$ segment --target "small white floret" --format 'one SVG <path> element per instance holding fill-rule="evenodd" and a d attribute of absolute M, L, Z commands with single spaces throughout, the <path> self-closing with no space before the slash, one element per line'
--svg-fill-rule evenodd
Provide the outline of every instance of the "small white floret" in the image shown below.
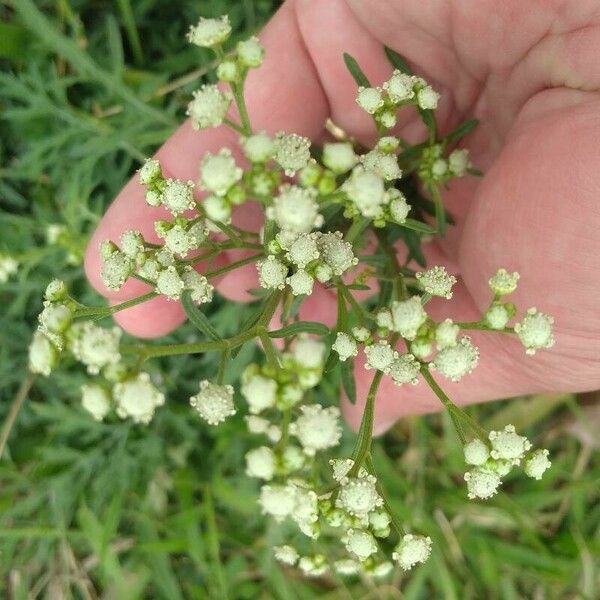
<path fill-rule="evenodd" d="M 194 184 L 190 181 L 186 182 L 174 179 L 168 179 L 162 195 L 162 201 L 165 207 L 175 216 L 187 210 L 194 208 L 195 204 L 193 193 Z"/>
<path fill-rule="evenodd" d="M 452 275 L 448 274 L 444 266 L 435 266 L 423 272 L 417 272 L 416 277 L 421 288 L 426 292 L 432 295 L 443 297 L 447 299 L 452 299 L 452 287 L 456 282 L 456 278 Z"/>
<path fill-rule="evenodd" d="M 305 271 L 301 269 L 286 279 L 287 284 L 290 286 L 292 294 L 295 296 L 304 295 L 310 295 L 312 292 L 314 283 L 314 279 Z"/>
<path fill-rule="evenodd" d="M 275 138 L 275 154 L 274 158 L 288 176 L 293 176 L 299 170 L 306 166 L 310 159 L 310 146 L 311 142 L 308 138 L 295 134 L 286 134 L 280 131 Z"/>
<path fill-rule="evenodd" d="M 366 359 L 365 368 L 379 370 L 385 373 L 389 373 L 392 364 L 397 357 L 398 359 L 398 353 L 392 348 L 388 342 L 384 340 L 380 340 L 380 341 L 364 348 Z"/>
<path fill-rule="evenodd" d="M 241 168 L 237 166 L 230 150 L 223 147 L 217 154 L 206 153 L 200 164 L 200 180 L 202 188 L 219 196 L 225 195 L 231 187 L 241 179 L 243 172 Z"/>
<path fill-rule="evenodd" d="M 476 438 L 469 442 L 464 447 L 465 462 L 470 465 L 479 466 L 484 465 L 490 456 L 490 451 L 487 445 L 480 439 Z"/>
<path fill-rule="evenodd" d="M 300 410 L 302 413 L 290 427 L 290 433 L 298 438 L 306 454 L 312 457 L 316 452 L 338 445 L 342 432 L 339 420 L 340 412 L 337 407 L 332 407 L 324 408 L 318 404 L 308 406 L 302 406 Z"/>
<path fill-rule="evenodd" d="M 531 448 L 531 444 L 527 438 L 517 434 L 513 425 L 506 425 L 504 429 L 500 431 L 490 431 L 489 438 L 492 446 L 491 457 L 497 460 L 507 460 L 515 464 L 519 464 L 525 453 Z"/>
<path fill-rule="evenodd" d="M 274 452 L 269 448 L 265 446 L 262 446 L 257 448 L 253 449 L 246 453 L 245 457 L 246 465 L 246 474 L 250 477 L 262 479 L 269 481 L 273 478 L 275 472 L 276 462 Z"/>
<path fill-rule="evenodd" d="M 487 499 L 495 495 L 501 483 L 501 478 L 498 473 L 490 470 L 484 470 L 478 468 L 466 473 L 463 477 L 467 483 L 468 498 L 472 499 L 476 498 Z"/>
<path fill-rule="evenodd" d="M 222 43 L 228 38 L 231 33 L 231 27 L 228 16 L 225 15 L 218 18 L 200 18 L 199 22 L 195 26 L 191 26 L 187 36 L 188 41 L 193 44 L 202 47 L 212 47 Z"/>
<path fill-rule="evenodd" d="M 392 329 L 408 340 L 412 340 L 416 337 L 418 329 L 424 324 L 427 319 L 427 314 L 422 305 L 420 297 L 414 296 L 409 299 L 404 301 L 397 301 L 393 302 L 391 307 Z"/>
<path fill-rule="evenodd" d="M 378 547 L 374 537 L 369 531 L 349 529 L 343 539 L 346 549 L 360 561 L 365 561 L 368 557 L 377 552 Z"/>
<path fill-rule="evenodd" d="M 275 559 L 280 562 L 286 565 L 291 566 L 295 565 L 298 561 L 299 555 L 296 549 L 289 545 L 283 545 L 281 546 L 277 546 L 273 548 L 274 552 Z"/>
<path fill-rule="evenodd" d="M 400 355 L 390 366 L 389 372 L 394 382 L 398 385 L 409 383 L 415 386 L 418 382 L 418 378 L 420 371 L 420 363 L 413 354 L 407 353 Z"/>
<path fill-rule="evenodd" d="M 514 329 L 526 351 L 527 354 L 533 355 L 538 350 L 552 347 L 555 342 L 553 331 L 554 318 L 544 313 L 538 312 L 536 308 L 530 308 L 524 318 L 520 322 L 515 325 Z"/>
<path fill-rule="evenodd" d="M 225 421 L 227 418 L 236 414 L 236 410 L 233 401 L 234 388 L 230 385 L 220 385 L 204 380 L 200 382 L 200 389 L 198 393 L 190 398 L 190 404 L 209 425 L 217 425 Z"/>
<path fill-rule="evenodd" d="M 524 462 L 524 470 L 526 475 L 537 480 L 541 480 L 544 473 L 547 469 L 551 467 L 551 462 L 548 458 L 549 452 L 547 449 L 541 449 L 533 452 Z"/>
<path fill-rule="evenodd" d="M 332 349 L 338 353 L 340 362 L 352 357 L 356 356 L 358 352 L 358 348 L 356 340 L 344 332 L 338 332 L 335 341 L 332 346 Z"/>
<path fill-rule="evenodd" d="M 493 293 L 500 296 L 503 295 L 507 295 L 512 293 L 516 290 L 518 281 L 520 277 L 519 273 L 516 272 L 510 273 L 504 269 L 499 269 L 495 275 L 488 282 Z"/>
<path fill-rule="evenodd" d="M 358 158 L 354 151 L 352 144 L 347 142 L 326 143 L 323 148 L 323 156 L 322 160 L 324 165 L 335 173 L 345 173 L 354 167 L 358 160 Z"/>
<path fill-rule="evenodd" d="M 383 106 L 384 102 L 382 95 L 381 89 L 370 87 L 359 87 L 356 99 L 358 105 L 369 114 L 374 114 L 377 110 Z"/>
<path fill-rule="evenodd" d="M 455 346 L 444 348 L 438 352 L 434 359 L 430 364 L 431 368 L 437 370 L 444 376 L 455 382 L 459 381 L 465 375 L 471 373 L 478 363 L 479 359 L 479 351 L 471 342 L 469 336 L 464 336 L 459 340 Z"/>
<path fill-rule="evenodd" d="M 391 557 L 397 561 L 403 570 L 409 570 L 415 565 L 419 563 L 423 563 L 430 557 L 432 544 L 431 538 L 422 536 L 418 536 L 407 533 L 396 547 Z"/>
<path fill-rule="evenodd" d="M 163 405 L 165 400 L 164 395 L 151 383 L 150 376 L 146 373 L 142 372 L 136 376 L 123 382 L 116 383 L 113 388 L 113 396 L 115 400 L 116 410 L 117 415 L 123 419 L 130 417 L 136 423 L 148 424 L 151 420 L 154 414 L 156 407 Z"/>
<path fill-rule="evenodd" d="M 111 400 L 109 392 L 102 386 L 95 384 L 86 384 L 81 387 L 81 397 L 82 407 L 88 412 L 89 412 L 96 421 L 101 421 L 109 413 Z"/>
<path fill-rule="evenodd" d="M 261 287 L 269 289 L 284 289 L 288 271 L 288 267 L 272 255 L 269 255 L 266 259 L 257 263 L 257 267 L 259 276 L 259 282 Z"/>
<path fill-rule="evenodd" d="M 332 233 L 330 232 L 319 236 L 317 243 L 321 260 L 330 267 L 333 273 L 338 276 L 342 274 L 352 267 L 359 263 L 354 254 L 351 243 L 344 240 L 341 232 L 337 231 Z"/>

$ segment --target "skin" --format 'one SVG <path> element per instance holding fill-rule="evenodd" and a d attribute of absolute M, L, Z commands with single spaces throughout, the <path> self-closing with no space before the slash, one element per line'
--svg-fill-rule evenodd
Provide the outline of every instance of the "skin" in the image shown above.
<path fill-rule="evenodd" d="M 479 367 L 457 384 L 438 377 L 440 384 L 459 405 L 531 393 L 592 390 L 600 387 L 600 243 L 600 155 L 597 144 L 600 134 L 600 5 L 594 0 L 480 1 L 420 0 L 288 0 L 260 35 L 268 55 L 262 67 L 249 75 L 247 85 L 248 106 L 254 130 L 297 132 L 320 141 L 326 117 L 365 143 L 373 139 L 373 122 L 355 103 L 356 86 L 342 62 L 344 50 L 357 58 L 371 82 L 381 84 L 392 72 L 383 52 L 384 43 L 404 55 L 414 69 L 443 94 L 437 114 L 443 134 L 470 116 L 482 120 L 478 129 L 465 141 L 475 165 L 486 173 L 482 179 L 470 177 L 454 182 L 443 198 L 458 222 L 441 244 L 431 243 L 425 247 L 429 265 L 443 264 L 459 277 L 452 302 L 433 300 L 427 307 L 432 317 L 477 321 L 491 300 L 487 280 L 500 266 L 521 273 L 518 291 L 510 298 L 523 311 L 531 305 L 555 317 L 555 347 L 528 358 L 518 340 L 503 335 L 474 332 L 472 338 L 482 353 Z M 115 303 L 148 291 L 142 283 L 130 281 L 117 293 L 108 292 L 100 280 L 99 241 L 118 238 L 123 230 L 134 227 L 153 240 L 153 222 L 165 212 L 145 206 L 142 189 L 134 177 L 115 199 L 94 235 L 86 255 L 86 270 L 93 287 Z M 185 122 L 157 153 L 167 175 L 197 181 L 199 160 L 206 152 L 237 144 L 237 136 L 223 127 L 198 133 Z M 380 434 L 402 416 L 438 411 L 441 404 L 422 381 L 416 386 L 397 387 L 385 377 L 376 404 L 375 431 Z M 180 305 L 160 298 L 117 314 L 116 319 L 128 333 L 151 339 L 173 330 L 185 320 Z M 217 288 L 222 295 L 235 300 L 248 300 L 246 290 L 256 286 L 256 270 L 251 266 L 222 277 Z M 302 312 L 312 320 L 335 321 L 334 297 L 320 288 L 309 297 Z M 357 406 L 342 399 L 343 412 L 352 428 L 358 426 L 372 373 L 357 365 Z M 414 112 L 402 111 L 397 133 L 412 142 L 423 138 L 423 130 Z M 259 226 L 259 216 L 251 207 L 243 206 L 234 219 L 246 228 Z M 224 261 L 240 257 L 232 252 Z"/>

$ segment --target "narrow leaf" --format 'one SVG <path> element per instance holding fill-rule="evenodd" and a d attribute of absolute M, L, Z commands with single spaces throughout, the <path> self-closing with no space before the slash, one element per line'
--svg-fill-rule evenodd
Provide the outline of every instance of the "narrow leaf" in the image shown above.
<path fill-rule="evenodd" d="M 183 308 L 189 321 L 207 337 L 214 341 L 218 341 L 222 339 L 216 330 L 201 310 L 199 310 L 192 300 L 189 290 L 185 290 L 181 299 Z"/>
<path fill-rule="evenodd" d="M 412 72 L 406 61 L 403 56 L 398 53 L 385 45 L 384 50 L 386 55 L 388 59 L 394 68 L 404 73 L 412 76 Z"/>
<path fill-rule="evenodd" d="M 409 218 L 407 218 L 403 224 L 402 222 L 403 227 L 416 231 L 423 234 L 433 234 L 437 231 L 426 224 L 416 220 Z"/>
<path fill-rule="evenodd" d="M 349 400 L 353 405 L 356 403 L 356 388 L 354 376 L 354 363 L 352 359 L 348 359 L 345 361 L 340 361 L 342 385 Z"/>
<path fill-rule="evenodd" d="M 290 336 L 298 335 L 300 333 L 308 333 L 322 336 L 330 334 L 330 329 L 326 326 L 317 322 L 299 321 L 277 330 L 269 332 L 269 337 L 274 338 L 284 338 Z"/>
<path fill-rule="evenodd" d="M 343 56 L 345 64 L 358 86 L 366 87 L 370 87 L 370 83 L 368 79 L 363 72 L 355 59 L 350 55 L 344 52 Z"/>
<path fill-rule="evenodd" d="M 473 131 L 477 127 L 479 123 L 479 119 L 469 119 L 460 125 L 446 136 L 445 137 L 445 141 L 449 144 L 456 142 L 464 137 Z"/>
<path fill-rule="evenodd" d="M 428 131 L 429 135 L 429 140 L 430 144 L 434 144 L 437 138 L 437 125 L 434 113 L 434 111 L 429 109 L 423 109 L 419 108 L 418 111 Z"/>

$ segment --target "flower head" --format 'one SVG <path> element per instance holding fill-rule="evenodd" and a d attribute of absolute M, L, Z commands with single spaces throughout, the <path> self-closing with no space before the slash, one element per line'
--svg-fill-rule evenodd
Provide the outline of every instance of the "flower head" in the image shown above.
<path fill-rule="evenodd" d="M 210 382 L 207 380 L 200 381 L 200 391 L 195 395 L 190 398 L 190 404 L 209 425 L 217 425 L 225 421 L 228 417 L 236 414 L 233 400 L 234 388 L 230 385 L 221 385 Z"/>
<path fill-rule="evenodd" d="M 257 263 L 257 267 L 259 275 L 259 280 L 261 287 L 269 289 L 284 289 L 288 271 L 288 267 L 283 263 L 270 254 L 266 259 Z"/>
<path fill-rule="evenodd" d="M 510 273 L 504 269 L 499 269 L 495 275 L 488 282 L 493 293 L 499 296 L 513 293 L 516 289 L 518 281 L 520 277 L 519 273 L 516 272 Z"/>
<path fill-rule="evenodd" d="M 549 452 L 547 449 L 540 449 L 535 451 L 528 457 L 526 459 L 524 463 L 524 470 L 526 475 L 537 480 L 542 479 L 543 474 L 552 464 L 548 458 Z"/>
<path fill-rule="evenodd" d="M 109 365 L 118 363 L 121 357 L 119 351 L 119 346 L 122 330 L 116 327 L 109 329 L 98 326 L 89 320 L 81 323 L 77 323 L 71 330 L 71 351 L 76 358 L 87 367 L 88 372 L 92 374 L 96 374 L 104 367 Z"/>
<path fill-rule="evenodd" d="M 281 521 L 286 517 L 290 515 L 294 509 L 296 501 L 296 496 L 294 488 L 290 486 L 278 485 L 263 485 L 260 491 L 259 502 L 262 508 L 262 512 L 271 516 L 277 521 Z"/>
<path fill-rule="evenodd" d="M 275 138 L 275 160 L 281 167 L 287 176 L 293 176 L 295 172 L 303 168 L 308 164 L 310 157 L 310 146 L 311 142 L 308 138 L 295 134 L 286 134 L 280 131 Z"/>
<path fill-rule="evenodd" d="M 319 213 L 319 207 L 316 201 L 316 192 L 312 189 L 305 189 L 298 186 L 286 184 L 280 187 L 279 193 L 273 200 L 272 206 L 267 209 L 267 216 L 275 221 L 280 229 L 298 234 L 310 232 L 313 228 L 322 226 L 323 218 Z"/>
<path fill-rule="evenodd" d="M 324 408 L 318 404 L 307 406 L 301 406 L 302 413 L 290 427 L 290 433 L 298 438 L 303 448 L 304 452 L 310 456 L 314 455 L 318 451 L 333 447 L 337 445 L 341 436 L 341 427 L 339 422 L 340 410 L 336 407 L 332 407 Z"/>
<path fill-rule="evenodd" d="M 152 158 L 147 158 L 138 172 L 139 181 L 143 185 L 150 185 L 162 177 L 162 173 L 159 161 Z"/>
<path fill-rule="evenodd" d="M 390 181 L 398 179 L 402 176 L 402 172 L 398 164 L 398 160 L 396 156 L 388 153 L 384 153 L 376 149 L 369 152 L 361 157 L 361 163 L 367 171 L 372 171 L 385 180 Z"/>
<path fill-rule="evenodd" d="M 302 295 L 310 295 L 312 292 L 314 283 L 314 279 L 305 271 L 301 269 L 285 280 L 290 287 L 293 295 L 297 296 Z"/>
<path fill-rule="evenodd" d="M 248 39 L 238 42 L 236 48 L 238 57 L 242 65 L 249 68 L 256 68 L 260 66 L 264 59 L 265 51 L 263 47 L 261 46 L 257 37 L 254 36 Z"/>
<path fill-rule="evenodd" d="M 365 347 L 364 350 L 366 357 L 366 361 L 365 368 L 379 370 L 385 373 L 389 373 L 392 364 L 397 357 L 398 359 L 398 353 L 392 348 L 388 342 L 384 340 L 380 340 L 379 342 Z"/>
<path fill-rule="evenodd" d="M 402 337 L 411 340 L 416 337 L 418 329 L 424 324 L 427 319 L 427 315 L 421 303 L 421 299 L 417 296 L 414 296 L 409 299 L 404 301 L 397 301 L 392 303 L 391 309 L 392 329 L 400 333 Z"/>
<path fill-rule="evenodd" d="M 452 275 L 448 274 L 444 266 L 434 266 L 426 271 L 417 273 L 416 277 L 422 289 L 431 295 L 443 297 L 447 299 L 452 299 L 452 287 L 456 282 L 456 278 Z"/>
<path fill-rule="evenodd" d="M 427 85 L 419 90 L 417 93 L 417 100 L 418 106 L 422 109 L 426 109 L 433 110 L 437 108 L 438 102 L 441 95 L 432 88 L 433 87 Z"/>
<path fill-rule="evenodd" d="M 357 104 L 366 112 L 373 115 L 379 109 L 383 106 L 384 102 L 381 90 L 382 89 L 370 87 L 359 87 L 356 99 Z"/>
<path fill-rule="evenodd" d="M 317 244 L 322 262 L 329 266 L 334 274 L 339 276 L 358 263 L 358 259 L 354 255 L 351 243 L 344 240 L 341 232 L 337 231 L 333 233 L 329 232 L 318 237 Z"/>
<path fill-rule="evenodd" d="M 442 375 L 454 381 L 458 381 L 465 375 L 471 373 L 473 369 L 477 366 L 479 359 L 479 354 L 478 350 L 471 342 L 469 336 L 464 336 L 453 346 L 444 348 L 439 351 L 430 365 L 432 369 L 439 371 Z"/>
<path fill-rule="evenodd" d="M 186 182 L 174 179 L 167 179 L 165 188 L 162 197 L 162 201 L 165 207 L 175 216 L 187 210 L 192 209 L 195 205 L 193 193 L 194 184 L 190 181 Z"/>
<path fill-rule="evenodd" d="M 275 559 L 280 562 L 286 565 L 291 566 L 295 565 L 298 560 L 299 555 L 296 549 L 291 546 L 287 545 L 280 546 L 273 547 Z"/>
<path fill-rule="evenodd" d="M 550 316 L 540 312 L 535 308 L 529 308 L 526 315 L 520 322 L 515 325 L 514 329 L 526 351 L 527 354 L 535 354 L 537 350 L 552 347 L 555 342 L 553 334 L 553 327 L 554 319 Z"/>
<path fill-rule="evenodd" d="M 156 407 L 163 405 L 165 400 L 164 396 L 152 383 L 148 374 L 143 372 L 134 377 L 115 384 L 113 388 L 113 396 L 115 400 L 116 412 L 119 417 L 124 418 L 131 417 L 134 422 L 146 424 L 150 422 L 154 414 Z"/>
<path fill-rule="evenodd" d="M 274 380 L 258 374 L 245 373 L 242 379 L 241 393 L 248 403 L 251 414 L 258 414 L 263 411 L 274 406 L 277 399 L 277 384 Z"/>
<path fill-rule="evenodd" d="M 387 199 L 385 191 L 383 178 L 375 172 L 366 170 L 362 165 L 354 168 L 350 176 L 343 184 L 341 189 L 345 192 L 349 199 L 357 210 L 365 217 L 370 218 L 380 218 L 383 214 L 383 208 Z"/>
<path fill-rule="evenodd" d="M 222 124 L 229 108 L 232 98 L 229 93 L 223 92 L 215 85 L 210 84 L 206 84 L 193 93 L 193 98 L 189 103 L 187 107 L 186 113 L 190 118 L 192 123 L 192 127 L 197 130 L 218 126 Z"/>
<path fill-rule="evenodd" d="M 120 289 L 129 277 L 133 269 L 133 264 L 130 258 L 120 251 L 115 251 L 103 259 L 101 274 L 102 279 L 106 287 L 111 290 L 115 291 Z"/>
<path fill-rule="evenodd" d="M 329 143 L 324 145 L 323 150 L 323 164 L 335 173 L 345 173 L 354 167 L 357 162 L 358 158 L 355 153 L 352 144 L 347 142 L 336 142 L 334 143 Z"/>
<path fill-rule="evenodd" d="M 496 492 L 501 483 L 501 478 L 498 473 L 490 470 L 477 468 L 464 474 L 464 478 L 467 483 L 468 497 L 472 499 L 476 498 L 487 499 L 493 496 Z"/>
<path fill-rule="evenodd" d="M 439 350 L 449 347 L 456 346 L 458 335 L 460 331 L 460 327 L 453 322 L 449 317 L 437 325 L 435 331 L 435 339 Z"/>
<path fill-rule="evenodd" d="M 101 421 L 109 413 L 111 402 L 110 393 L 102 386 L 95 384 L 86 384 L 81 387 L 81 395 L 82 407 L 93 416 L 96 421 Z"/>
<path fill-rule="evenodd" d="M 415 357 L 415 356 L 409 353 L 401 354 L 401 355 L 392 362 L 389 368 L 389 372 L 394 382 L 398 385 L 409 383 L 416 385 L 418 382 L 418 377 L 420 370 L 420 363 Z"/>
<path fill-rule="evenodd" d="M 189 290 L 191 299 L 197 304 L 203 304 L 211 301 L 213 297 L 214 286 L 208 282 L 207 278 L 199 273 L 191 267 L 186 267 L 181 275 L 185 290 Z"/>
<path fill-rule="evenodd" d="M 429 537 L 411 535 L 407 533 L 396 547 L 392 555 L 393 559 L 397 561 L 403 570 L 409 570 L 415 565 L 419 563 L 423 563 L 430 557 L 432 542 Z"/>
<path fill-rule="evenodd" d="M 343 332 L 338 332 L 335 341 L 332 346 L 332 349 L 338 353 L 340 362 L 357 355 L 358 349 L 355 339 L 349 335 Z"/>
<path fill-rule="evenodd" d="M 317 244 L 317 234 L 302 233 L 292 242 L 286 255 L 287 259 L 301 269 L 305 268 L 311 262 L 319 258 L 319 252 Z"/>
<path fill-rule="evenodd" d="M 241 168 L 237 166 L 230 150 L 223 148 L 216 154 L 207 153 L 201 162 L 200 167 L 202 188 L 219 196 L 225 195 L 229 189 L 241 179 L 243 172 Z"/>
<path fill-rule="evenodd" d="M 276 463 L 274 452 L 269 448 L 265 446 L 261 446 L 247 452 L 245 456 L 246 466 L 246 474 L 250 477 L 267 480 L 271 480 L 274 476 Z"/>
<path fill-rule="evenodd" d="M 194 26 L 190 27 L 187 37 L 188 41 L 193 44 L 202 47 L 211 47 L 223 43 L 229 36 L 231 32 L 231 27 L 228 16 L 225 15 L 218 18 L 200 18 L 199 22 Z"/>
<path fill-rule="evenodd" d="M 413 99 L 415 94 L 413 90 L 414 82 L 414 78 L 398 70 L 395 69 L 390 79 L 383 84 L 383 88 L 387 93 L 392 102 L 398 103 Z"/>
<path fill-rule="evenodd" d="M 464 445 L 464 450 L 465 462 L 470 465 L 480 466 L 486 463 L 489 458 L 490 454 L 489 448 L 484 442 L 477 438 L 476 438 Z"/>
<path fill-rule="evenodd" d="M 513 425 L 506 425 L 502 431 L 490 431 L 489 438 L 492 446 L 491 457 L 497 460 L 507 460 L 517 465 L 523 457 L 526 451 L 531 448 L 531 444 L 526 437 L 517 434 Z"/>
<path fill-rule="evenodd" d="M 343 539 L 347 550 L 359 560 L 364 561 L 370 556 L 377 551 L 377 544 L 372 534 L 369 531 L 349 529 Z"/>
<path fill-rule="evenodd" d="M 346 478 L 340 489 L 336 504 L 338 507 L 343 509 L 351 515 L 359 517 L 365 517 L 372 511 L 381 506 L 383 502 L 376 489 L 376 477 L 370 476 L 355 478 Z"/>
<path fill-rule="evenodd" d="M 29 346 L 29 370 L 33 373 L 48 376 L 52 370 L 56 365 L 58 361 L 59 351 L 49 338 L 40 331 L 34 333 L 31 343 Z"/>
<path fill-rule="evenodd" d="M 267 161 L 273 157 L 275 151 L 275 147 L 273 139 L 263 131 L 245 138 L 242 138 L 241 144 L 245 155 L 248 160 L 254 163 L 262 163 Z"/>
<path fill-rule="evenodd" d="M 159 272 L 156 281 L 156 291 L 171 300 L 178 300 L 185 286 L 184 282 L 176 268 L 171 265 Z"/>

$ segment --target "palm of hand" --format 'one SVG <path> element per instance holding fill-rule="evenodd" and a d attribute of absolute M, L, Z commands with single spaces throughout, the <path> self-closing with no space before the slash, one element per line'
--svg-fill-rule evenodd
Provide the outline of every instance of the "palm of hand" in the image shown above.
<path fill-rule="evenodd" d="M 600 285 L 597 278 L 600 264 L 596 231 L 600 223 L 600 209 L 596 199 L 600 181 L 596 140 L 600 131 L 600 73 L 593 59 L 600 44 L 600 12 L 593 1 L 555 2 L 532 8 L 516 2 L 497 3 L 486 0 L 466 10 L 456 1 L 423 5 L 419 0 L 361 2 L 357 0 L 300 0 L 287 2 L 262 34 L 268 57 L 261 69 L 249 76 L 247 97 L 254 129 L 294 131 L 319 140 L 328 115 L 347 132 L 367 141 L 373 134 L 372 121 L 354 104 L 355 86 L 342 61 L 343 51 L 355 55 L 372 83 L 387 79 L 391 69 L 382 49 L 384 43 L 405 55 L 418 74 L 423 74 L 442 94 L 437 120 L 445 132 L 467 117 L 478 117 L 482 124 L 467 142 L 476 165 L 486 173 L 482 180 L 470 178 L 454 182 L 444 201 L 458 222 L 441 245 L 428 245 L 428 263 L 445 264 L 461 276 L 452 302 L 431 302 L 431 316 L 476 321 L 489 302 L 487 279 L 501 266 L 521 272 L 520 287 L 512 299 L 522 310 L 532 304 L 556 317 L 556 347 L 531 359 L 525 356 L 517 341 L 484 334 L 472 336 L 481 351 L 481 363 L 474 373 L 459 383 L 444 383 L 449 394 L 460 404 L 532 392 L 594 389 L 600 385 Z M 98 241 L 108 238 L 117 239 L 122 231 L 133 226 L 151 238 L 153 221 L 163 213 L 145 206 L 141 188 L 134 180 L 124 188 L 95 233 L 86 260 L 87 276 L 101 293 L 108 295 L 99 277 Z M 197 134 L 185 123 L 157 153 L 168 175 L 196 180 L 198 159 L 205 153 L 236 142 L 232 133 L 221 128 Z M 424 386 L 398 388 L 387 380 L 381 387 L 376 410 L 376 429 L 382 431 L 402 415 L 434 411 L 439 403 Z M 116 315 L 121 325 L 131 333 L 146 337 L 160 336 L 180 324 L 184 317 L 179 306 L 159 298 Z M 232 299 L 247 299 L 245 290 L 257 286 L 253 267 L 224 276 L 217 289 Z M 320 288 L 307 300 L 304 309 L 312 320 L 333 321 L 335 310 L 334 298 Z M 343 404 L 350 424 L 359 422 L 371 376 L 359 366 L 357 376 L 358 405 Z M 411 141 L 423 134 L 414 114 L 401 115 L 399 132 Z M 140 283 L 132 281 L 110 299 L 121 300 L 141 293 Z M 257 214 L 243 210 L 244 228 L 257 221 Z"/>

